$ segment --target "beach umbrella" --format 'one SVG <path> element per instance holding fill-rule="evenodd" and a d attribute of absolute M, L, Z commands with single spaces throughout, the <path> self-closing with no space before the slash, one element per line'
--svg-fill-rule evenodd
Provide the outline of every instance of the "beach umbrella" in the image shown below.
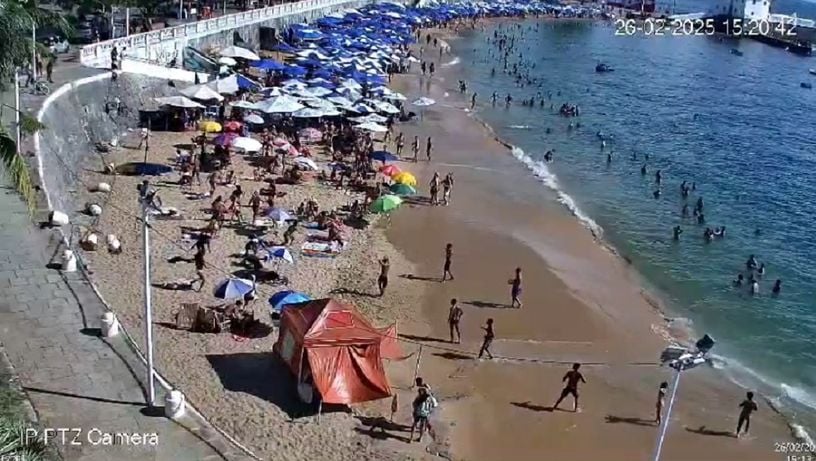
<path fill-rule="evenodd" d="M 184 96 L 172 96 L 168 97 L 153 98 L 159 104 L 173 107 L 186 108 L 204 108 L 204 106 Z"/>
<path fill-rule="evenodd" d="M 414 103 L 411 103 L 416 106 L 423 107 L 434 105 L 436 101 L 430 98 L 424 97 L 422 97 L 412 102 Z"/>
<path fill-rule="evenodd" d="M 383 112 L 389 114 L 399 114 L 401 110 L 391 104 L 386 102 L 373 100 L 367 101 L 374 106 L 378 112 Z"/>
<path fill-rule="evenodd" d="M 298 118 L 316 118 L 324 116 L 324 111 L 317 109 L 310 108 L 306 107 L 299 110 L 293 113 L 292 116 Z"/>
<path fill-rule="evenodd" d="M 342 96 L 331 96 L 327 98 L 328 101 L 340 107 L 346 108 L 352 106 L 353 102 L 346 98 Z"/>
<path fill-rule="evenodd" d="M 361 117 L 352 118 L 351 120 L 361 124 L 368 123 L 383 123 L 387 121 L 387 118 L 378 114 L 369 114 L 369 115 Z"/>
<path fill-rule="evenodd" d="M 218 122 L 212 121 L 203 121 L 199 123 L 199 130 L 206 133 L 216 133 L 222 131 L 222 126 Z"/>
<path fill-rule="evenodd" d="M 378 198 L 370 205 L 370 211 L 376 213 L 388 213 L 399 207 L 402 203 L 402 199 L 398 196 L 388 194 L 390 195 L 385 195 Z"/>
<path fill-rule="evenodd" d="M 315 171 L 319 169 L 316 163 L 311 159 L 304 156 L 301 156 L 294 158 L 294 162 L 298 164 L 301 167 L 310 169 Z"/>
<path fill-rule="evenodd" d="M 260 91 L 267 97 L 276 97 L 280 96 L 284 94 L 281 88 L 277 87 L 267 87 L 269 88 L 264 88 Z"/>
<path fill-rule="evenodd" d="M 243 100 L 239 101 L 236 101 L 229 104 L 231 107 L 235 107 L 245 109 L 255 109 L 255 104 L 251 102 Z"/>
<path fill-rule="evenodd" d="M 239 58 L 248 60 L 253 61 L 257 61 L 261 58 L 256 54 L 248 49 L 236 46 L 230 46 L 223 49 L 218 53 L 222 56 L 234 58 Z"/>
<path fill-rule="evenodd" d="M 400 93 L 394 92 L 393 92 L 383 95 L 384 100 L 385 99 L 399 101 L 404 101 L 408 99 L 405 96 Z"/>
<path fill-rule="evenodd" d="M 278 222 L 284 222 L 295 218 L 291 214 L 284 210 L 279 208 L 272 208 L 267 211 L 266 216 L 273 221 Z"/>
<path fill-rule="evenodd" d="M 260 116 L 256 114 L 251 114 L 243 118 L 246 123 L 257 124 L 261 124 L 265 123 L 264 119 Z"/>
<path fill-rule="evenodd" d="M 223 126 L 224 129 L 230 131 L 238 131 L 242 128 L 242 124 L 240 122 L 232 120 L 225 123 Z"/>
<path fill-rule="evenodd" d="M 180 93 L 192 99 L 194 99 L 206 101 L 211 100 L 221 101 L 225 98 L 214 90 L 205 85 L 196 85 L 179 91 Z"/>
<path fill-rule="evenodd" d="M 385 165 L 379 169 L 379 172 L 387 176 L 392 177 L 402 172 L 400 168 L 398 166 L 391 164 L 387 165 Z"/>
<path fill-rule="evenodd" d="M 229 66 L 233 66 L 237 65 L 237 61 L 234 59 L 230 57 L 225 56 L 218 59 L 218 63 L 224 65 Z"/>
<path fill-rule="evenodd" d="M 396 161 L 400 158 L 389 152 L 385 151 L 375 151 L 370 154 L 370 158 L 374 160 L 381 161 L 381 162 Z"/>
<path fill-rule="evenodd" d="M 401 172 L 392 177 L 392 178 L 396 183 L 405 184 L 416 188 L 417 181 L 414 175 L 408 172 Z"/>
<path fill-rule="evenodd" d="M 399 184 L 394 184 L 389 187 L 390 191 L 396 195 L 401 196 L 408 196 L 416 194 L 416 189 L 413 187 L 406 184 L 401 184 L 397 183 Z"/>
<path fill-rule="evenodd" d="M 279 62 L 272 59 L 262 59 L 262 60 L 254 62 L 251 65 L 252 67 L 264 70 L 271 71 L 279 71 L 284 69 L 285 65 Z"/>
<path fill-rule="evenodd" d="M 213 139 L 213 144 L 224 147 L 231 145 L 234 139 L 238 137 L 236 133 L 223 133 Z"/>
<path fill-rule="evenodd" d="M 254 291 L 255 287 L 255 281 L 239 278 L 231 277 L 218 283 L 215 287 L 213 293 L 215 297 L 227 300 L 241 298 Z"/>
<path fill-rule="evenodd" d="M 267 259 L 271 259 L 282 260 L 291 264 L 295 263 L 292 255 L 287 248 L 280 246 L 282 247 L 273 247 L 268 250 L 267 255 Z"/>
<path fill-rule="evenodd" d="M 312 300 L 311 297 L 303 293 L 290 290 L 284 290 L 276 293 L 271 296 L 268 301 L 271 307 L 272 313 L 279 314 L 287 306 L 285 305 L 307 302 Z"/>
<path fill-rule="evenodd" d="M 367 131 L 378 133 L 384 132 L 388 131 L 387 127 L 371 122 L 361 124 L 353 126 L 355 128 Z"/>
<path fill-rule="evenodd" d="M 238 92 L 240 88 L 238 83 L 238 79 L 236 75 L 232 75 L 227 77 L 219 79 L 214 80 L 210 82 L 206 83 L 206 85 L 220 94 L 233 94 Z"/>
<path fill-rule="evenodd" d="M 261 142 L 249 137 L 238 137 L 233 140 L 232 144 L 232 148 L 238 150 L 242 150 L 248 152 L 257 152 L 261 150 L 262 146 Z"/>
<path fill-rule="evenodd" d="M 298 102 L 296 98 L 286 95 L 275 97 L 261 101 L 255 104 L 256 109 L 266 113 L 292 113 L 302 109 L 306 106 Z"/>

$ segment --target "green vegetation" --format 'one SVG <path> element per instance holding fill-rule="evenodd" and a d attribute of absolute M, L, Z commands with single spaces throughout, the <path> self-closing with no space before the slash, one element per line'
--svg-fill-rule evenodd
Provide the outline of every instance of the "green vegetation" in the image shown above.
<path fill-rule="evenodd" d="M 23 405 L 25 399 L 19 391 L 10 386 L 6 376 L 0 374 L 0 459 L 10 459 L 24 461 L 44 461 L 48 459 L 48 447 L 39 440 L 29 440 L 24 436 L 27 428 L 32 427 L 26 419 L 26 415 Z"/>

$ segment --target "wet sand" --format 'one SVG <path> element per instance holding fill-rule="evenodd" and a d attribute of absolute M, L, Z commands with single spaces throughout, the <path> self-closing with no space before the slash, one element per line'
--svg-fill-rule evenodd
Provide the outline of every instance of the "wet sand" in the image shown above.
<path fill-rule="evenodd" d="M 645 292 L 637 274 L 569 214 L 530 173 L 465 110 L 464 98 L 456 93 L 456 68 L 437 64 L 443 71 L 431 80 L 414 75 L 401 77 L 395 85 L 412 99 L 424 94 L 437 100 L 437 104 L 425 110 L 422 123 L 397 127 L 410 141 L 414 134 L 434 136 L 434 162 L 417 164 L 421 193 L 427 194 L 427 183 L 434 171 L 455 173 L 456 182 L 450 207 L 419 206 L 401 210 L 394 218 L 387 235 L 417 267 L 416 283 L 427 286 L 423 306 L 426 321 L 416 323 L 414 337 L 427 337 L 420 372 L 434 387 L 442 401 L 444 416 L 456 424 L 450 439 L 453 458 L 473 460 L 518 459 L 650 459 L 658 431 L 654 419 L 658 383 L 672 380 L 671 372 L 656 365 L 671 333 L 654 295 Z M 773 443 L 791 440 L 785 421 L 759 398 L 760 412 L 753 417 L 751 436 L 740 439 L 731 436 L 744 392 L 711 367 L 701 367 L 683 375 L 662 458 L 668 460 L 778 459 Z M 559 412 L 550 409 L 561 389 L 561 378 L 573 360 L 585 363 L 582 369 L 588 383 L 582 387 L 581 413 L 572 413 L 572 399 L 564 401 Z M 463 345 L 448 345 L 447 309 L 454 296 L 464 305 Z M 481 344 L 481 327 L 487 318 L 494 318 L 497 338 L 492 348 L 496 361 L 473 360 Z M 523 309 L 508 308 L 511 293 L 507 282 L 516 266 L 524 269 Z M 454 244 L 453 272 L 457 280 L 439 284 L 444 258 L 444 245 L 449 242 Z M 454 56 L 443 56 L 440 63 L 451 62 Z M 445 33 L 444 40 L 456 40 Z"/>

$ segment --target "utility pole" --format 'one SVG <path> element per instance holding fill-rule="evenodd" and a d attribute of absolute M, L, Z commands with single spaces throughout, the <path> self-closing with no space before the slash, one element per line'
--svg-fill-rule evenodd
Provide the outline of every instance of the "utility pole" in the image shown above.
<path fill-rule="evenodd" d="M 147 372 L 148 390 L 147 403 L 148 407 L 155 407 L 155 393 L 153 351 L 152 326 L 152 290 L 150 270 L 150 237 L 149 232 L 150 228 L 149 219 L 151 209 L 155 208 L 154 200 L 156 192 L 150 189 L 148 180 L 144 180 L 139 188 L 140 198 L 139 198 L 142 208 L 143 240 L 144 252 L 143 258 L 144 262 L 144 312 L 147 364 Z"/>
<path fill-rule="evenodd" d="M 32 75 L 32 81 L 36 82 L 37 75 L 36 62 L 37 48 L 36 43 L 36 25 L 32 23 L 32 67 L 31 71 Z"/>
<path fill-rule="evenodd" d="M 15 88 L 15 109 L 16 143 L 17 153 L 20 154 L 21 152 L 21 120 L 20 113 L 21 109 L 20 104 L 20 96 L 19 75 L 19 71 L 15 68 L 14 78 Z"/>

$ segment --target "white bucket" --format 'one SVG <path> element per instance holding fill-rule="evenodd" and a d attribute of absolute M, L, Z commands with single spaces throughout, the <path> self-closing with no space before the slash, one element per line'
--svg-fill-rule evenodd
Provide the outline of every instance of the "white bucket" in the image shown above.
<path fill-rule="evenodd" d="M 95 204 L 88 204 L 87 209 L 88 213 L 89 213 L 93 216 L 100 216 L 102 212 L 102 208 L 99 205 Z"/>
<path fill-rule="evenodd" d="M 117 253 L 121 252 L 121 243 L 117 237 L 113 234 L 109 234 L 106 239 L 107 243 L 108 251 L 111 253 Z"/>
<path fill-rule="evenodd" d="M 111 190 L 111 185 L 107 183 L 103 182 L 100 182 L 96 187 L 95 191 L 100 192 L 109 193 Z"/>
<path fill-rule="evenodd" d="M 171 419 L 175 419 L 184 415 L 186 408 L 186 397 L 179 391 L 174 389 L 167 393 L 165 400 L 165 416 Z"/>
<path fill-rule="evenodd" d="M 49 217 L 49 223 L 53 226 L 61 226 L 66 225 L 70 222 L 68 215 L 59 211 L 55 210 L 50 212 Z"/>
<path fill-rule="evenodd" d="M 64 272 L 75 272 L 77 269 L 77 263 L 76 258 L 72 250 L 66 249 L 62 255 L 62 263 L 61 270 Z"/>
<path fill-rule="evenodd" d="M 106 338 L 117 336 L 119 333 L 119 323 L 115 316 L 112 312 L 105 312 L 101 317 L 101 328 L 102 336 Z"/>

